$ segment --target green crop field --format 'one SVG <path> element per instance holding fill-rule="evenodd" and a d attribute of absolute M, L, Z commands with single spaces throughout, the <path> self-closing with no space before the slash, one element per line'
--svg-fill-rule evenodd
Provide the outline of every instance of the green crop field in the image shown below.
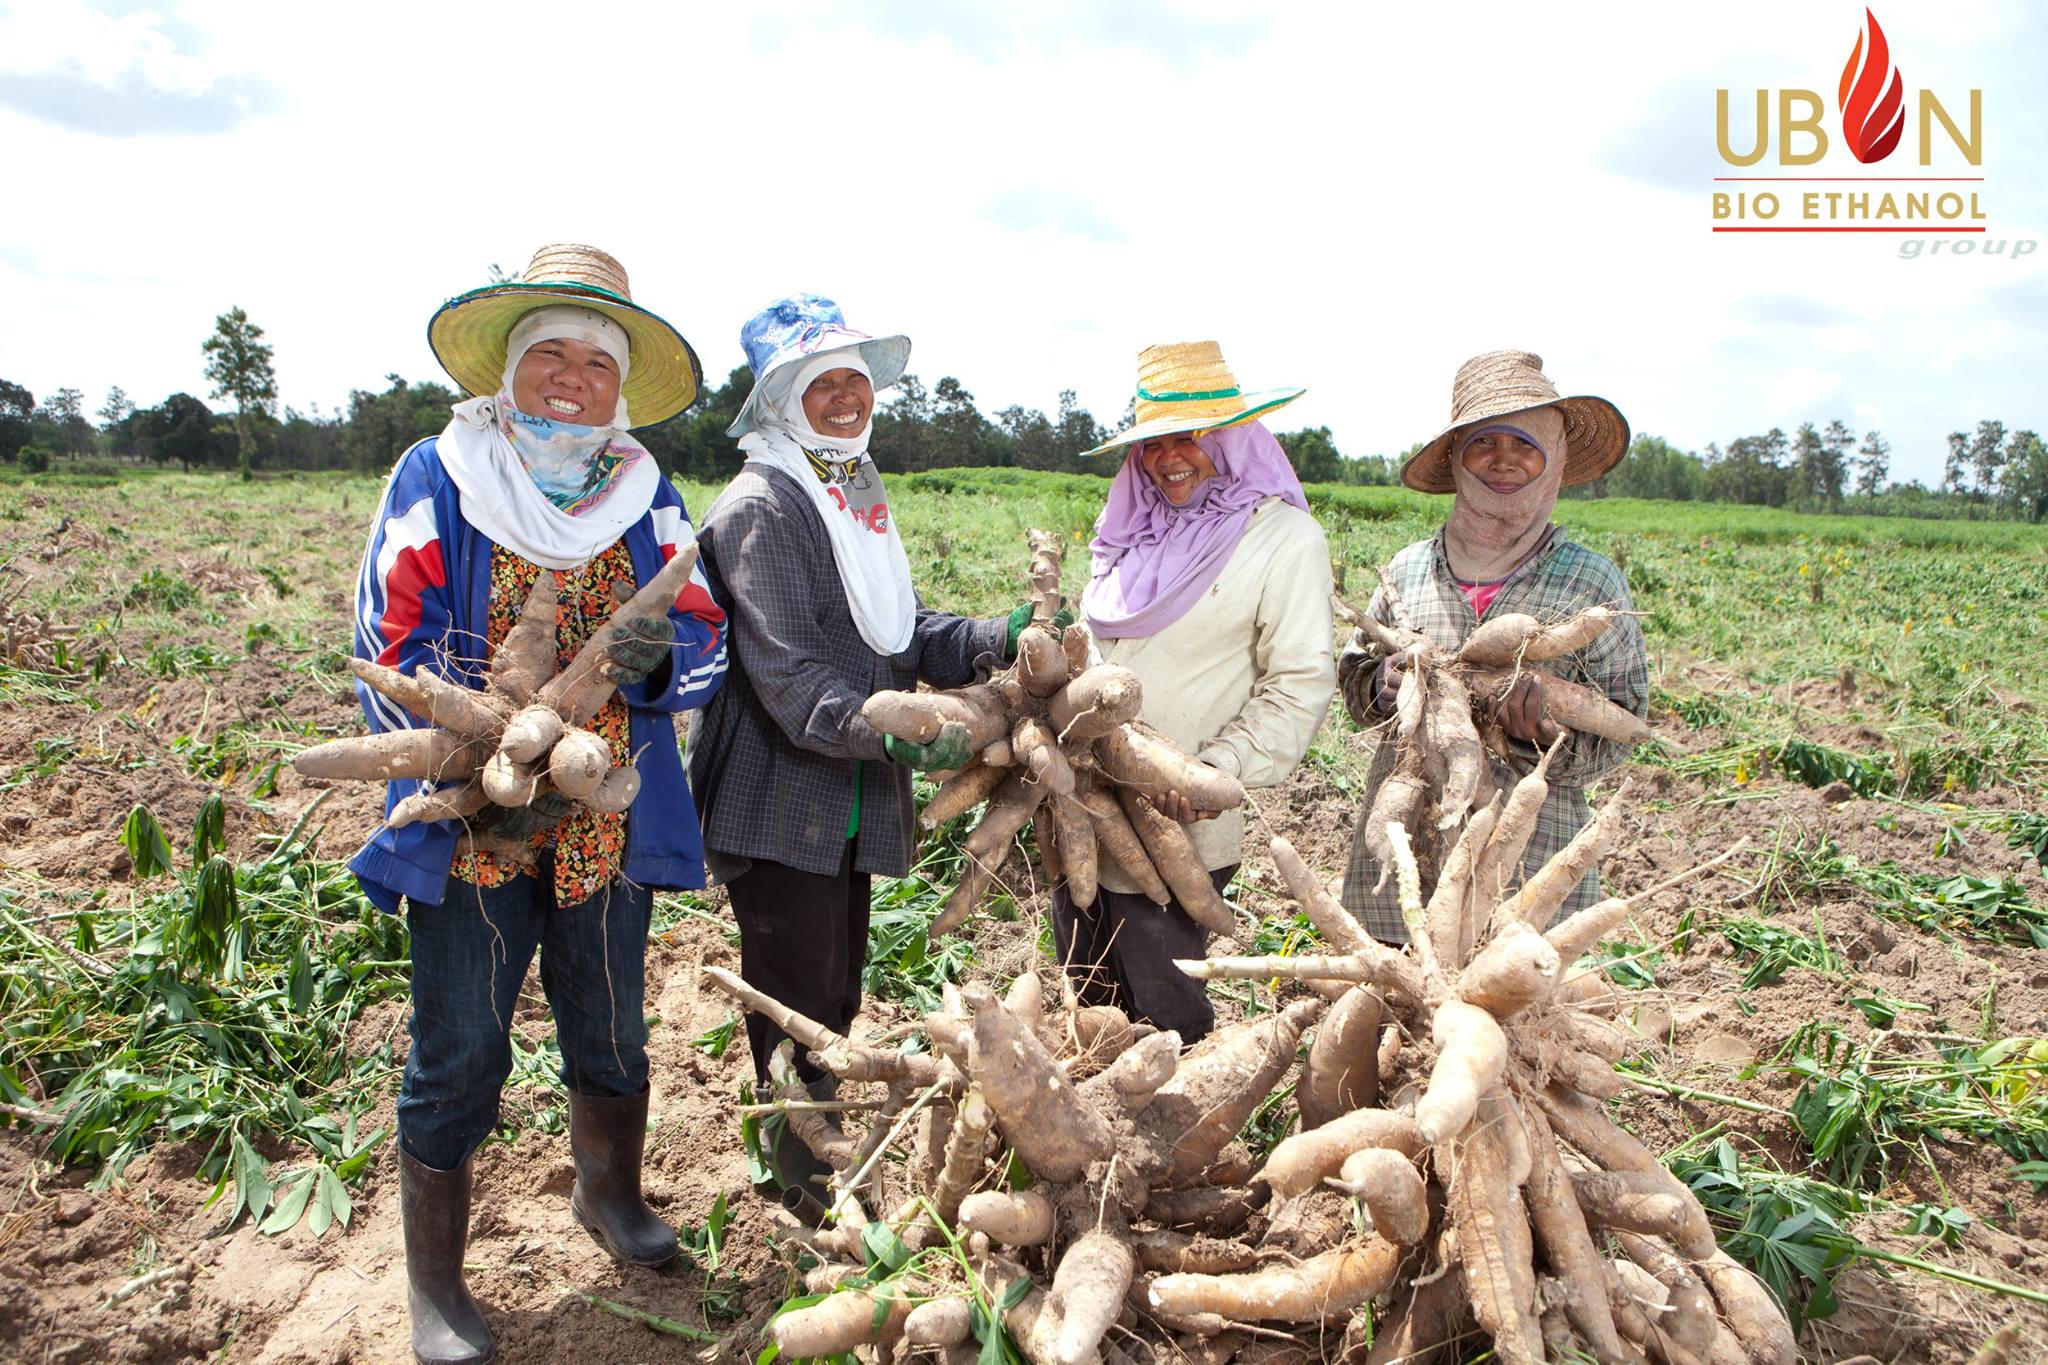
<path fill-rule="evenodd" d="M 2048 1337 L 2048 932 L 2048 527 L 1814 516 L 1694 503 L 1564 501 L 1557 515 L 1573 535 L 1624 565 L 1652 654 L 1654 740 L 1636 753 L 1628 828 L 1606 874 L 1624 892 L 1749 839 L 1727 870 L 1640 914 L 1599 956 L 1610 978 L 1661 999 L 1620 1114 L 1706 1202 L 1726 1250 L 1759 1272 L 1800 1320 L 1810 1356 L 1965 1361 L 2006 1321 Z M 319 1269 L 275 1306 L 227 1310 L 213 1285 L 334 1254 L 360 1266 L 397 1234 L 389 1138 L 406 991 L 404 925 L 370 911 L 339 864 L 382 813 L 368 789 L 321 798 L 287 767 L 292 752 L 358 725 L 345 664 L 354 576 L 379 483 L 320 474 L 237 484 L 209 475 L 0 478 L 0 1124 L 9 1180 L 128 1201 L 116 1231 L 64 1254 L 101 1268 L 54 1316 L 21 1321 L 40 1358 L 70 1330 L 89 1340 L 109 1282 L 194 1265 L 191 1294 L 168 1304 L 195 1357 L 309 1349 L 330 1312 Z M 732 958 L 721 896 L 663 896 L 648 970 L 661 1115 L 650 1157 L 697 1260 L 670 1281 L 599 1281 L 588 1249 L 521 1230 L 554 1214 L 514 1212 L 473 1247 L 500 1307 L 616 1328 L 633 1309 L 701 1343 L 724 1340 L 797 1292 L 744 1189 L 745 1153 L 730 1101 L 745 1065 L 727 1006 L 697 990 L 697 968 Z M 1079 476 L 954 469 L 892 479 L 891 505 L 928 604 L 985 616 L 1020 600 L 1028 528 L 1064 536 L 1073 593 L 1105 483 Z M 868 984 L 880 1027 L 915 1020 L 946 980 L 1015 974 L 1041 948 L 1031 894 L 1001 923 L 927 953 L 922 930 L 958 858 L 959 825 L 934 836 L 918 874 L 877 884 Z M 1260 806 L 1326 873 L 1338 870 L 1372 750 L 1337 705 L 1296 778 Z M 1436 528 L 1447 503 L 1397 489 L 1311 488 L 1345 598 L 1362 608 L 1385 558 Z M 486 1154 L 509 1183 L 566 1151 L 547 1020 L 525 1011 L 499 1135 Z M 9 1239 L 59 1246 L 65 1225 L 12 1221 L 0 1206 L 0 1286 L 27 1275 Z M 554 1325 L 528 1359 L 613 1349 Z M 1302 922 L 1273 919 L 1259 951 L 1311 951 Z M 1271 987 L 1217 984 L 1227 1010 L 1270 1008 Z M 1253 1116 L 1244 1139 L 1268 1147 L 1291 1121 L 1278 1106 Z M 684 485 L 694 515 L 717 489 Z"/>

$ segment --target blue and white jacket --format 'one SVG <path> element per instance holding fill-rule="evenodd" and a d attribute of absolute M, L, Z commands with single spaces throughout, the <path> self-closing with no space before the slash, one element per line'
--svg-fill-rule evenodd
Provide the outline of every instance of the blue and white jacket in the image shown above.
<path fill-rule="evenodd" d="M 420 667 L 475 689 L 483 685 L 492 541 L 462 516 L 459 493 L 429 437 L 410 448 L 394 467 L 369 539 L 356 590 L 354 655 L 411 673 Z M 625 878 L 656 889 L 695 889 L 706 885 L 702 837 L 675 740 L 671 714 L 703 706 L 721 688 L 727 665 L 725 612 L 714 601 L 700 565 L 669 612 L 678 636 L 669 662 L 620 692 L 628 707 L 631 750 L 636 753 L 643 786 L 628 815 Z M 437 906 L 444 896 L 461 825 L 451 820 L 379 828 L 349 863 L 368 897 L 382 909 L 396 911 L 401 898 Z M 645 584 L 695 534 L 680 497 L 664 477 L 648 512 L 624 533 L 638 582 Z M 372 733 L 423 725 L 424 721 L 360 682 L 355 687 Z M 386 809 L 430 785 L 420 779 L 389 782 Z"/>

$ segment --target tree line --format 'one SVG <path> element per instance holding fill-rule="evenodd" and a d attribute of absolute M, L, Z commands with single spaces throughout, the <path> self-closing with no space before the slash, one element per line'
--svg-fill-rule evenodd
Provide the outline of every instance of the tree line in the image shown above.
<path fill-rule="evenodd" d="M 278 410 L 274 358 L 261 327 L 232 307 L 201 344 L 210 399 L 234 405 L 219 413 L 191 393 L 174 393 L 153 407 L 138 408 L 119 386 L 88 416 L 83 393 L 63 387 L 39 401 L 27 388 L 0 378 L 0 457 L 34 473 L 56 459 L 177 463 L 183 468 L 290 471 L 339 469 L 378 474 L 409 444 L 440 431 L 461 395 L 439 382 L 414 383 L 393 372 L 382 391 L 356 390 L 333 412 Z M 1603 478 L 1566 494 L 1708 501 L 1866 514 L 2039 520 L 2048 515 L 2048 446 L 2036 432 L 1989 419 L 1949 436 L 1940 487 L 1890 480 L 1891 447 L 1880 431 L 1856 435 L 1840 420 L 1745 436 L 1692 453 L 1651 435 L 1636 436 L 1628 458 Z M 1080 456 L 1132 420 L 1129 406 L 1109 430 L 1064 389 L 1052 414 L 1016 404 L 985 415 L 966 386 L 950 375 L 929 386 L 907 374 L 876 409 L 873 455 L 887 474 L 968 465 L 1108 475 L 1113 464 Z M 751 370 L 740 365 L 720 383 L 707 382 L 696 405 L 666 422 L 634 432 L 667 474 L 704 482 L 722 482 L 736 466 L 734 443 L 724 434 L 752 386 Z M 1303 482 L 1390 486 L 1420 443 L 1397 455 L 1346 455 L 1326 425 L 1276 434 Z"/>

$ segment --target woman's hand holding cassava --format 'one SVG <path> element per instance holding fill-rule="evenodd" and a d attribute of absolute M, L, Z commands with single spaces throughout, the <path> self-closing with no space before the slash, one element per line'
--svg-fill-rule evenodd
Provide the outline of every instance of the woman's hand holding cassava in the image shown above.
<path fill-rule="evenodd" d="M 1540 675 L 1525 671 L 1510 689 L 1493 707 L 1493 715 L 1508 737 L 1547 748 L 1561 733 L 1558 727 L 1546 719 L 1543 713 L 1542 684 Z"/>
<path fill-rule="evenodd" d="M 891 759 L 921 771 L 956 771 L 966 766 L 973 757 L 970 732 L 964 722 L 950 721 L 942 726 L 936 736 L 928 744 L 920 744 L 891 736 L 884 736 L 885 751 Z"/>
<path fill-rule="evenodd" d="M 606 650 L 606 659 L 602 667 L 604 677 L 614 684 L 624 686 L 640 683 L 663 661 L 668 658 L 675 643 L 675 627 L 668 617 L 633 617 L 621 623 L 623 637 L 613 642 Z"/>

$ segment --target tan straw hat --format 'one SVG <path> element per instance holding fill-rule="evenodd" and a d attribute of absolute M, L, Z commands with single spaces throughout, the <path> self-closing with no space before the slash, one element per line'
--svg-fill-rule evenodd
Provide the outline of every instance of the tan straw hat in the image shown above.
<path fill-rule="evenodd" d="M 446 301 L 429 323 L 429 344 L 449 375 L 473 396 L 494 395 L 503 377 L 510 333 L 521 316 L 558 302 L 590 308 L 616 321 L 627 333 L 631 357 L 622 391 L 633 426 L 644 427 L 664 421 L 694 403 L 701 382 L 702 368 L 692 347 L 670 323 L 632 302 L 626 271 L 617 259 L 593 246 L 562 243 L 539 247 L 519 280 L 477 288 Z"/>
<path fill-rule="evenodd" d="M 1306 391 L 1300 388 L 1276 389 L 1247 393 L 1242 390 L 1214 340 L 1153 345 L 1139 352 L 1134 425 L 1083 455 L 1095 455 L 1171 433 L 1209 431 L 1242 424 L 1293 401 Z"/>
<path fill-rule="evenodd" d="M 1564 417 L 1567 457 L 1561 483 L 1566 486 L 1592 482 L 1611 470 L 1626 455 L 1631 433 L 1626 419 L 1610 401 L 1592 396 L 1560 397 L 1554 385 L 1543 373 L 1541 356 L 1521 350 L 1499 350 L 1476 356 L 1461 365 L 1454 379 L 1450 423 L 1403 465 L 1401 477 L 1406 486 L 1428 493 L 1448 493 L 1456 490 L 1451 464 L 1455 434 L 1459 428 L 1547 406 L 1557 408 Z"/>

